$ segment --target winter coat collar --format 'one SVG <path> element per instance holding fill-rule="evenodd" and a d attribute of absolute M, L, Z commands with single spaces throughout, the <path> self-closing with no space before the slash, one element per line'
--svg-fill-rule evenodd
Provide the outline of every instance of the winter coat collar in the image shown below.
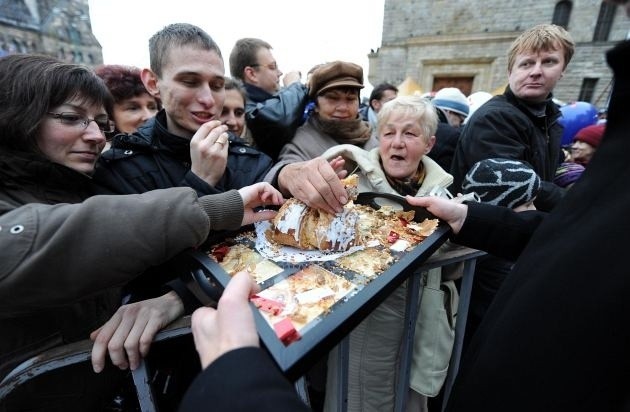
<path fill-rule="evenodd" d="M 527 114 L 535 123 L 537 119 L 544 119 L 545 115 L 551 121 L 547 124 L 551 124 L 561 116 L 561 112 L 558 107 L 553 101 L 553 94 L 550 93 L 544 103 L 544 114 L 541 115 L 539 110 L 527 104 L 513 93 L 508 85 L 505 90 L 504 95 L 509 102 L 520 109 L 522 112 Z"/>
<path fill-rule="evenodd" d="M 172 153 L 177 159 L 190 162 L 190 139 L 181 137 L 173 134 L 168 131 L 165 111 L 163 108 L 155 117 L 150 119 L 139 127 L 137 131 L 131 134 L 119 134 L 113 138 L 111 149 L 103 154 L 104 159 L 118 158 L 122 155 L 131 155 L 135 151 L 145 152 L 158 151 L 167 151 Z"/>
<path fill-rule="evenodd" d="M 8 191 L 23 193 L 33 192 L 33 201 L 39 200 L 48 203 L 69 202 L 80 201 L 89 196 L 89 186 L 91 182 L 91 177 L 67 167 L 53 162 L 38 154 L 3 149 L 0 153 L 0 187 Z"/>
<path fill-rule="evenodd" d="M 331 159 L 342 155 L 346 160 L 346 167 L 358 167 L 360 171 L 356 173 L 364 175 L 367 179 L 360 179 L 359 186 L 359 192 L 372 191 L 385 193 L 398 194 L 388 182 L 380 163 L 380 157 L 379 148 L 374 148 L 368 151 L 354 145 L 338 145 L 327 150 L 322 156 L 327 159 Z M 453 181 L 453 177 L 445 171 L 434 161 L 425 155 L 421 160 L 426 173 L 425 177 L 417 196 L 422 196 L 428 194 L 436 186 L 444 189 L 450 186 Z"/>
<path fill-rule="evenodd" d="M 259 102 L 263 102 L 273 97 L 273 95 L 262 89 L 252 84 L 244 83 L 244 85 L 248 98 L 257 103 Z"/>

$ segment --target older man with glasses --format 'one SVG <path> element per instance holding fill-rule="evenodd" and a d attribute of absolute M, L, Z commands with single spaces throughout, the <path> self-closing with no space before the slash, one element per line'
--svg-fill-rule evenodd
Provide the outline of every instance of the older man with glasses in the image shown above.
<path fill-rule="evenodd" d="M 302 114 L 308 101 L 308 88 L 300 82 L 301 75 L 297 71 L 286 73 L 283 79 L 285 88 L 280 86 L 280 78 L 284 76 L 271 52 L 272 48 L 270 44 L 260 39 L 254 38 L 243 38 L 238 40 L 233 48 L 229 58 L 230 69 L 231 75 L 243 82 L 248 96 L 246 107 L 246 123 L 258 148 L 276 160 L 282 147 L 293 138 L 296 130 L 303 122 Z"/>

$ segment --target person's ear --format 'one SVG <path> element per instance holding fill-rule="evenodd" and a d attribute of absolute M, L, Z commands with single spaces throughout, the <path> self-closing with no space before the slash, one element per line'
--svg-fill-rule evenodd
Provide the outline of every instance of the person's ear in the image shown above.
<path fill-rule="evenodd" d="M 431 136 L 428 140 L 428 142 L 424 152 L 425 155 L 429 153 L 432 149 L 435 144 L 436 140 L 436 138 L 435 136 Z"/>
<path fill-rule="evenodd" d="M 253 67 L 249 66 L 246 66 L 244 70 L 244 80 L 251 84 L 257 84 L 257 72 Z"/>
<path fill-rule="evenodd" d="M 372 99 L 369 104 L 373 109 L 373 110 L 377 112 L 380 110 L 381 106 L 380 101 L 377 99 Z"/>
<path fill-rule="evenodd" d="M 158 78 L 156 74 L 148 68 L 144 68 L 141 72 L 141 79 L 145 87 L 151 96 L 156 98 L 160 98 L 160 94 L 158 84 Z"/>

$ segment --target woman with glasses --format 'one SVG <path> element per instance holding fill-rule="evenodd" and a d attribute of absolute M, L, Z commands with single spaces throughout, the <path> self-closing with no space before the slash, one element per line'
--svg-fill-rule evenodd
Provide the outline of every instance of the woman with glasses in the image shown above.
<path fill-rule="evenodd" d="M 191 188 L 177 188 L 125 196 L 92 196 L 91 175 L 105 141 L 105 134 L 114 128 L 107 114 L 112 104 L 111 97 L 102 80 L 86 67 L 63 63 L 51 57 L 31 55 L 11 55 L 0 59 L 0 379 L 24 360 L 56 346 L 90 338 L 96 341 L 91 355 L 93 368 L 99 375 L 79 367 L 20 388 L 3 401 L 2 410 L 44 410 L 48 411 L 101 410 L 107 405 L 120 374 L 104 359 L 108 356 L 119 369 L 136 368 L 157 331 L 184 313 L 183 303 L 173 291 L 154 299 L 120 306 L 120 287 L 150 267 L 161 264 L 182 250 L 201 244 L 211 230 L 234 229 L 257 220 L 270 218 L 274 212 L 254 213 L 252 208 L 263 204 L 280 204 L 283 198 L 274 188 L 262 183 L 216 195 L 200 197 Z"/>

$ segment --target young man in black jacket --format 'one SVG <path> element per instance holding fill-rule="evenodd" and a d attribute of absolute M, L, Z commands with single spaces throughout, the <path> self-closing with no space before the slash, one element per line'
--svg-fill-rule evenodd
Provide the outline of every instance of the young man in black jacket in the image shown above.
<path fill-rule="evenodd" d="M 110 150 L 103 153 L 94 178 L 96 183 L 102 186 L 108 191 L 119 194 L 143 193 L 150 190 L 181 186 L 193 187 L 200 195 L 219 193 L 231 189 L 236 189 L 261 181 L 272 166 L 271 159 L 259 151 L 244 144 L 241 139 L 229 133 L 226 126 L 219 121 L 225 97 L 225 73 L 223 60 L 219 47 L 206 32 L 195 26 L 187 24 L 172 24 L 157 32 L 150 40 L 150 69 L 143 69 L 141 74 L 143 82 L 150 94 L 161 99 L 164 108 L 132 134 L 115 136 Z"/>

